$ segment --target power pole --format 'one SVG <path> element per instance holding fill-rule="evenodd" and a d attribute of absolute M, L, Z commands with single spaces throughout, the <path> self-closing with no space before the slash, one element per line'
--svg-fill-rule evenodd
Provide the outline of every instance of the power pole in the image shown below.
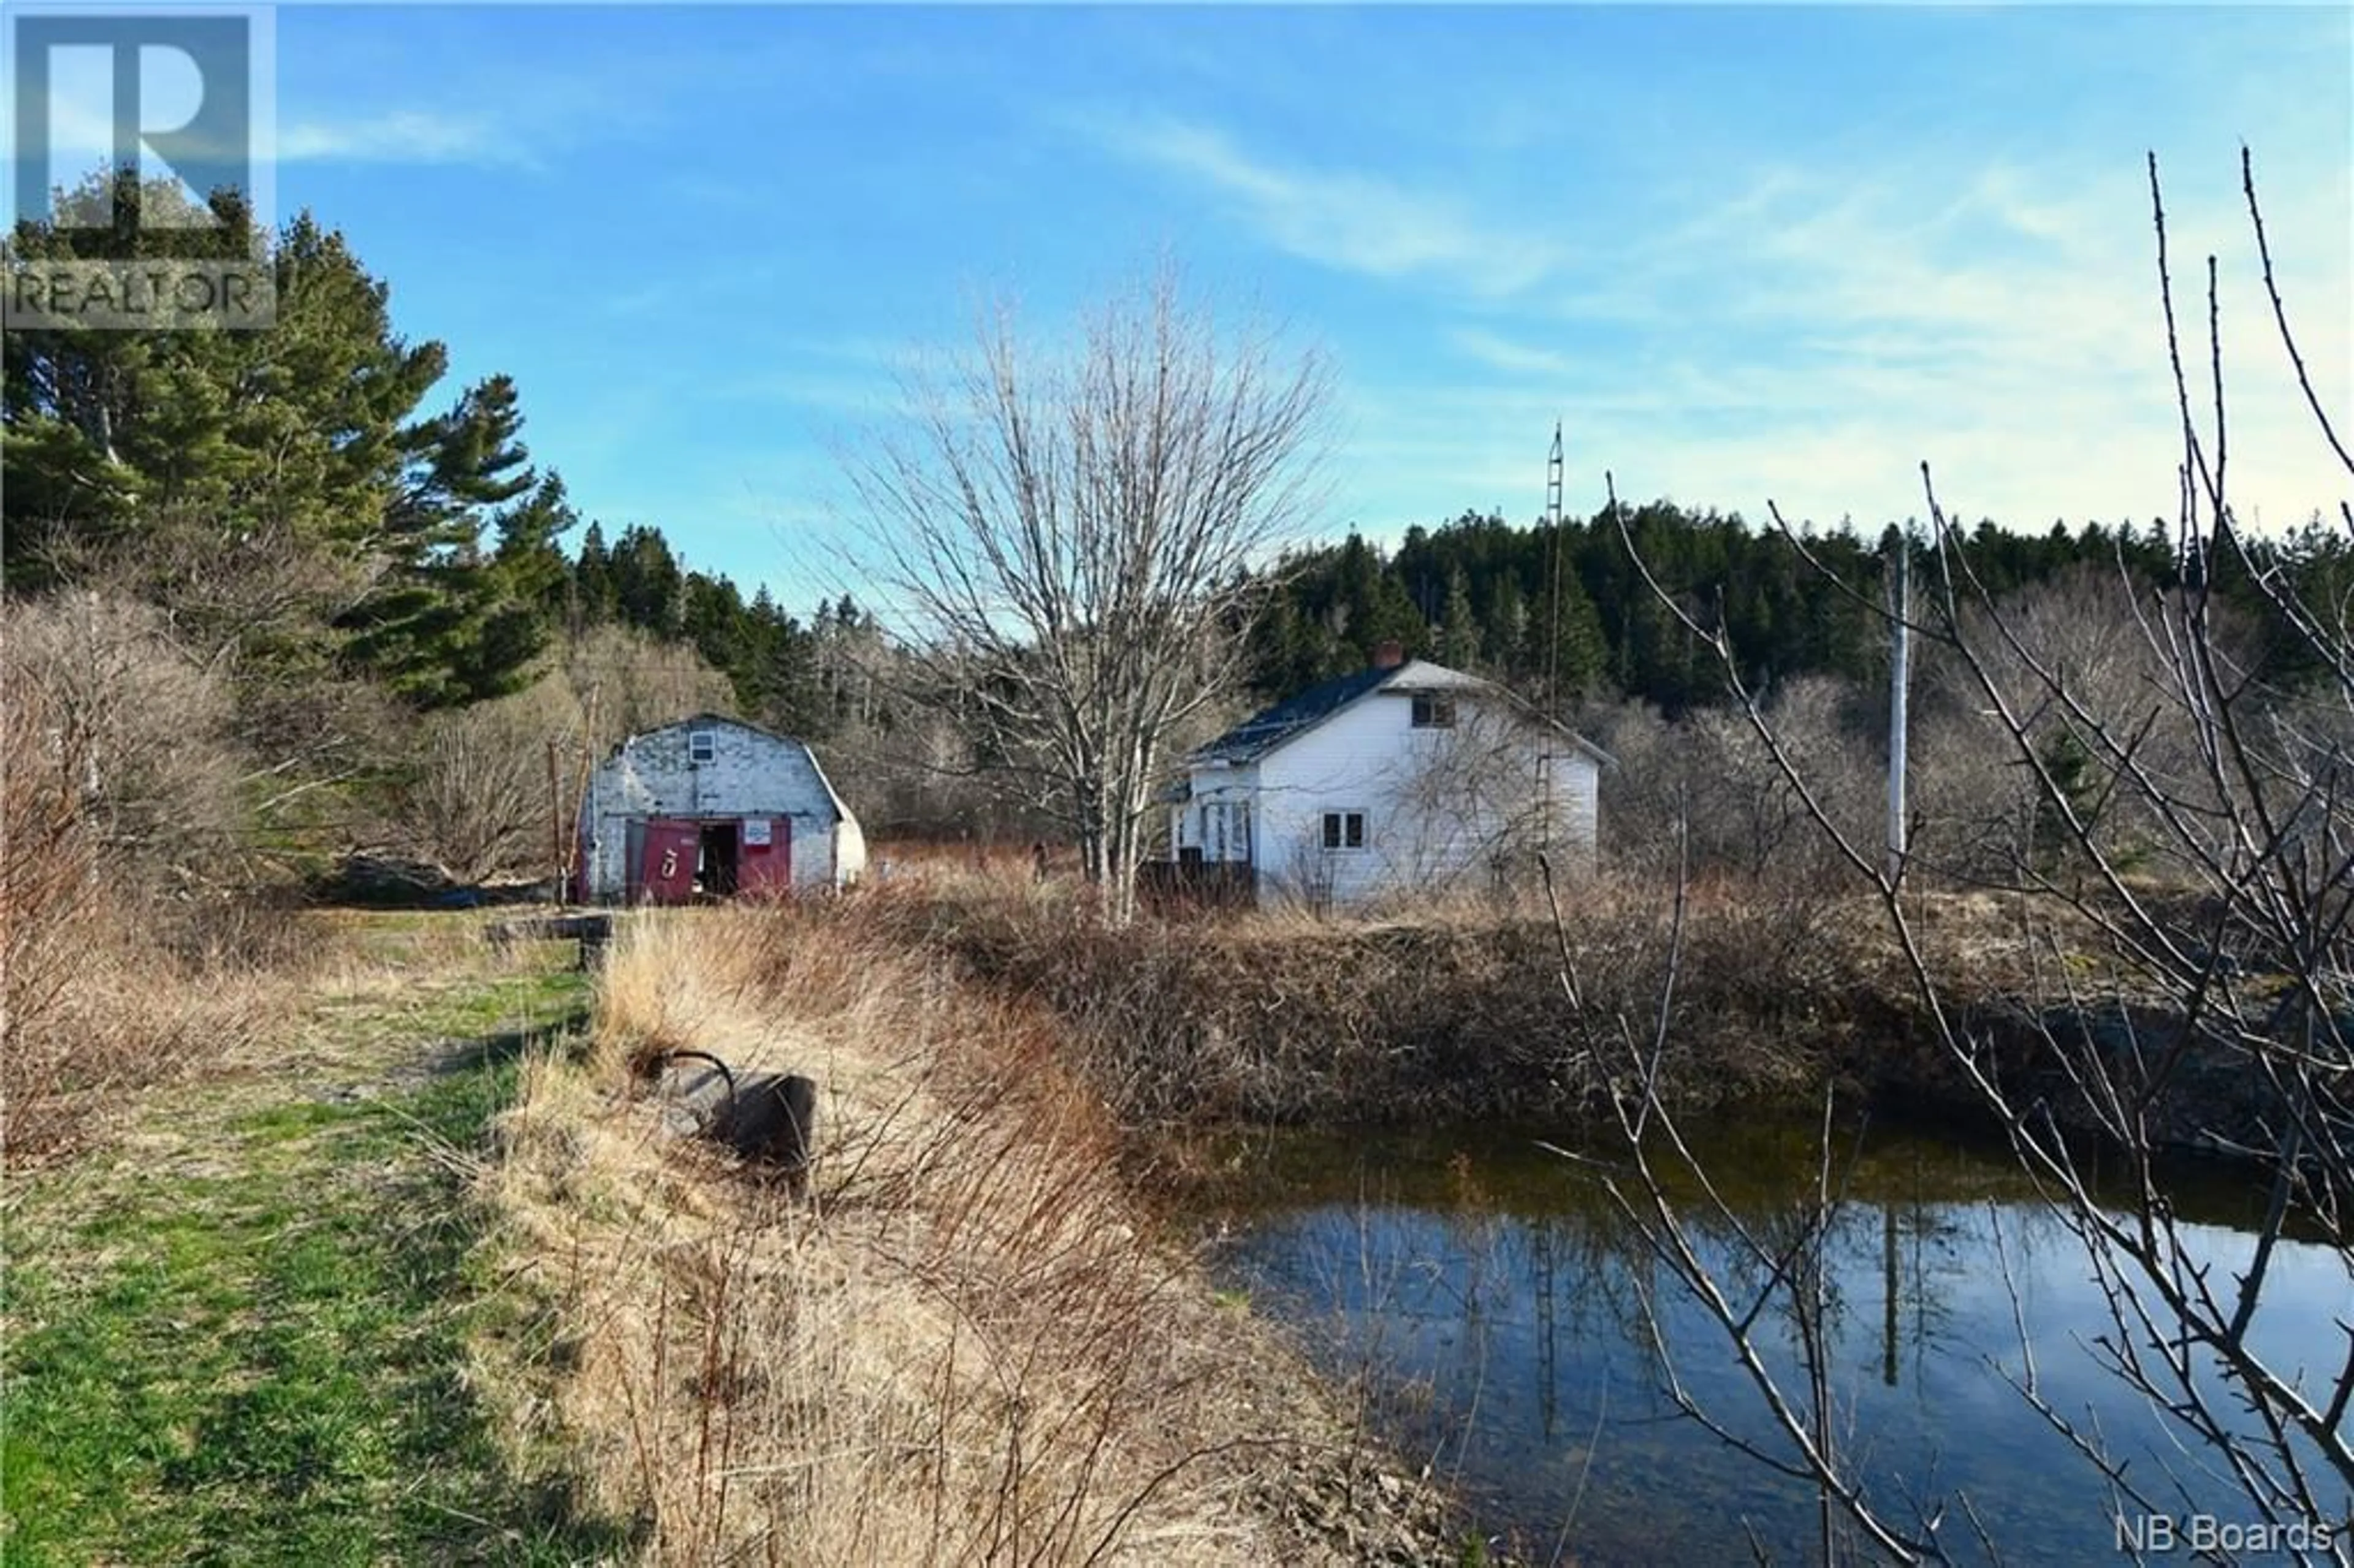
<path fill-rule="evenodd" d="M 1887 789 L 1887 876 L 1893 885 L 1901 875 L 1907 849 L 1906 794 L 1909 674 L 1909 541 L 1900 533 L 1896 541 L 1889 589 L 1893 632 L 1888 784 Z"/>
<path fill-rule="evenodd" d="M 567 870 L 564 853 L 562 798 L 558 761 L 558 741 L 551 736 L 546 743 L 554 885 L 558 904 L 567 903 L 566 883 Z"/>

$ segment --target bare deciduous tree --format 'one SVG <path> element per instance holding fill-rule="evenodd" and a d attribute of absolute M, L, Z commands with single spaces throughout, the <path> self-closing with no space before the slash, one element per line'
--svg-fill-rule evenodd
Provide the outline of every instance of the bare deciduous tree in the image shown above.
<path fill-rule="evenodd" d="M 661 642 L 636 628 L 605 624 L 567 641 L 561 657 L 561 669 L 581 722 L 588 723 L 585 747 L 593 758 L 630 736 L 702 712 L 731 713 L 735 697 L 726 677 L 712 668 L 692 646 Z"/>
<path fill-rule="evenodd" d="M 1551 735 L 1545 720 L 1507 694 L 1473 688 L 1458 693 L 1446 724 L 1416 731 L 1410 749 L 1375 773 L 1374 796 L 1384 807 L 1375 848 L 1388 883 L 1417 898 L 1476 893 L 1496 895 L 1527 885 L 1540 853 L 1552 849 L 1559 863 L 1590 865 L 1595 846 L 1568 817 L 1569 801 L 1547 799 L 1549 778 L 1538 750 L 1567 737 Z"/>
<path fill-rule="evenodd" d="M 1074 350 L 1058 355 L 1020 336 L 1003 310 L 941 368 L 908 378 L 907 427 L 880 433 L 846 464 L 864 520 L 871 576 L 884 586 L 932 700 L 954 696 L 980 710 L 995 775 L 1068 826 L 1112 922 L 1127 920 L 1172 731 L 1233 683 L 1242 657 L 1253 567 L 1303 524 L 1312 503 L 1328 376 L 1315 356 L 1288 355 L 1266 330 L 1228 336 L 1165 270 L 1140 291 L 1099 309 Z"/>
<path fill-rule="evenodd" d="M 2354 1293 L 2354 606 L 2304 597 L 2279 548 L 2244 529 L 2231 503 L 2220 340 L 2198 391 L 2183 361 L 2155 158 L 2149 173 L 2161 288 L 2182 436 L 2177 589 L 2136 594 L 2129 622 L 2088 628 L 2053 604 L 2000 603 L 1975 572 L 1967 539 L 1928 487 L 1930 587 L 1912 630 L 1931 643 L 2068 863 L 2021 852 L 2000 863 L 2031 947 L 2050 956 L 2039 991 L 2008 1024 L 1970 1009 L 1969 977 L 1943 967 L 1911 898 L 1941 870 L 1929 845 L 1892 872 L 1876 841 L 1843 827 L 1763 706 L 1741 692 L 1744 715 L 1812 819 L 1878 904 L 1947 1064 L 1996 1123 L 2082 1249 L 2111 1321 L 2086 1351 L 2174 1426 L 2188 1465 L 2235 1486 L 2266 1538 L 2304 1557 L 2354 1559 L 2354 1323 L 2340 1316 L 2331 1342 L 2284 1345 L 2263 1333 L 2290 1284 L 2286 1250 L 2317 1241 L 2335 1259 L 2338 1291 Z M 1717 1210 L 1702 1152 L 1684 1142 L 1658 1097 L 1656 1033 L 1620 1021 L 1624 1128 L 1634 1160 L 1613 1188 L 1677 1280 L 1716 1318 L 1785 1440 L 1768 1458 L 1819 1487 L 1828 1510 L 1882 1549 L 1903 1559 L 1948 1555 L 1933 1510 L 1900 1527 L 1828 1441 L 1820 1400 L 1776 1385 L 1752 1336 L 1770 1301 L 1806 1308 L 1808 1248 L 1755 1244 L 1764 1290 L 1732 1291 L 1689 1244 L 1688 1205 L 1642 1146 L 1665 1140 L 1670 1165 L 1700 1182 L 1702 1224 Z M 2185 1145 L 2230 1151 L 2252 1172 L 2263 1210 L 2231 1266 L 2218 1265 L 2168 1201 L 2168 1158 Z M 2092 1427 L 2048 1399 L 2031 1353 L 2014 1380 L 2028 1404 L 2085 1456 L 2112 1508 L 2155 1510 L 2190 1494 L 2172 1473 L 2135 1468 Z M 2354 480 L 2354 466 L 2298 352 L 2277 290 L 2252 168 L 2243 154 L 2243 190 L 2281 339 L 2320 437 Z M 2230 579 L 2294 645 L 2295 659 L 2252 663 L 2218 585 Z M 1738 670 L 1723 638 L 1687 617 L 1687 626 L 1714 645 L 1738 691 Z M 2112 1179 L 2096 1188 L 2084 1139 L 2090 1134 Z M 2208 262 L 2209 332 L 2217 334 L 2216 266 Z M 1821 1216 L 1835 1207 L 1827 1135 Z M 2354 507 L 2340 505 L 2347 540 L 2354 542 Z"/>
<path fill-rule="evenodd" d="M 225 682 L 188 655 L 164 614 L 136 601 L 79 591 L 8 606 L 0 627 L 0 686 L 11 705 L 39 698 L 45 716 L 42 744 L 68 794 L 62 809 L 115 870 L 163 892 L 217 891 L 243 874 L 235 863 L 246 838 L 241 790 L 264 781 L 244 775 L 229 740 L 233 707 Z"/>
<path fill-rule="evenodd" d="M 2018 720 L 2048 773 L 2073 799 L 2085 828 L 2121 865 L 2143 864 L 2163 852 L 2167 834 L 2133 791 L 2100 788 L 2099 742 L 2075 718 L 2079 711 L 2138 725 L 2140 753 L 2149 768 L 2173 776 L 2195 767 L 2196 736 L 2172 691 L 2175 678 L 2162 648 L 2148 636 L 2143 609 L 2157 586 L 2122 561 L 2107 567 L 2085 565 L 2003 599 L 1966 592 L 1954 604 L 1958 642 L 1976 654 L 1976 662 L 1935 638 L 1925 650 L 1914 731 L 1919 788 L 1913 802 L 1925 829 L 1915 856 L 1959 877 L 2006 885 L 2030 864 L 2054 874 L 2071 861 L 2065 828 L 2042 794 L 2042 783 L 2015 757 L 2007 725 Z M 2211 603 L 2208 634 L 2227 663 L 2249 666 L 2257 641 L 2236 605 Z M 2001 699 L 1991 704 L 1983 687 L 1989 682 Z"/>
<path fill-rule="evenodd" d="M 478 882 L 499 874 L 555 874 L 553 843 L 562 843 L 576 786 L 572 780 L 584 713 L 561 678 L 549 677 L 521 692 L 428 719 L 413 772 L 401 793 L 401 822 L 407 844 L 463 882 Z"/>
<path fill-rule="evenodd" d="M 1605 747 L 1619 764 L 1603 778 L 1612 859 L 1627 869 L 1663 878 L 1674 874 L 1681 855 L 1696 874 L 1732 874 L 1755 881 L 1819 882 L 1835 867 L 1800 799 L 1748 723 L 1721 709 L 1697 709 L 1672 725 L 1647 705 L 1630 703 L 1594 715 Z M 1842 825 L 1860 832 L 1880 819 L 1875 797 L 1881 763 L 1851 732 L 1844 711 L 1849 692 L 1834 676 L 1808 675 L 1786 682 L 1766 706 L 1786 747 L 1816 777 L 1840 780 L 1826 802 L 1843 814 Z"/>

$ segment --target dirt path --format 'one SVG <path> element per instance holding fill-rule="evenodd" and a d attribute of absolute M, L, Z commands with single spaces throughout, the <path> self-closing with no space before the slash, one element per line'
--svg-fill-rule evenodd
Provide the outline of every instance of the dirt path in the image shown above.
<path fill-rule="evenodd" d="M 482 1347 L 527 1331 L 526 1307 L 482 1276 L 479 1214 L 465 1195 L 491 1118 L 512 1097 L 519 1054 L 577 1023 L 587 992 L 558 948 L 506 961 L 487 952 L 471 921 L 395 916 L 357 923 L 357 956 L 323 972 L 290 1024 L 246 1059 L 151 1093 L 97 1152 L 26 1182 L 8 1197 L 0 1554 L 16 1563 L 578 1561 L 627 1552 L 622 1531 L 579 1517 L 562 1477 L 517 1477 L 494 1440 L 478 1393 L 491 1367 Z"/>

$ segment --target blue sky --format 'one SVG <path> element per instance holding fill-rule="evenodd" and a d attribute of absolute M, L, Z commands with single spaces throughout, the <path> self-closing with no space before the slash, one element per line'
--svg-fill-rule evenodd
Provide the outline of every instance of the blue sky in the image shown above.
<path fill-rule="evenodd" d="M 2240 143 L 2255 149 L 2281 279 L 2328 406 L 2349 408 L 2354 50 L 2347 8 L 1801 7 L 346 7 L 295 5 L 277 13 L 279 208 L 312 207 L 391 286 L 399 329 L 451 344 L 454 381 L 505 370 L 520 381 L 534 452 L 608 528 L 654 522 L 698 565 L 772 588 L 793 609 L 857 583 L 837 450 L 893 416 L 896 367 L 915 349 L 963 340 L 981 302 L 1010 294 L 1042 333 L 1167 254 L 1223 312 L 1258 313 L 1331 359 L 1338 390 L 1327 532 L 1398 533 L 1474 508 L 1535 516 L 1553 421 L 1566 423 L 1571 510 L 1597 507 L 1607 467 L 1626 496 L 1870 526 L 1922 514 L 1918 463 L 1932 461 L 1949 507 L 2023 527 L 2173 514 L 2177 424 L 2158 312 L 2144 154 L 2161 157 L 2181 290 L 2199 292 L 2209 251 L 2222 264 L 2232 459 L 2243 509 L 2292 523 L 2349 493 L 2301 408 L 2259 288 L 2237 183 Z"/>

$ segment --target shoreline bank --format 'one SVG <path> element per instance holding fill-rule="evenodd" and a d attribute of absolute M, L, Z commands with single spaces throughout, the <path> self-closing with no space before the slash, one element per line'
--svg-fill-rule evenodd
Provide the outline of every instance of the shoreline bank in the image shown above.
<path fill-rule="evenodd" d="M 1439 1492 L 1382 1446 L 1281 1330 L 1217 1293 L 1193 1252 L 1119 1172 L 1118 1133 L 1099 1099 L 1063 1061 L 1060 1032 L 1043 1012 L 997 1000 L 884 939 L 848 905 L 664 913 L 627 922 L 599 977 L 593 1033 L 577 1061 L 548 1056 L 529 1068 L 484 1194 L 501 1219 L 500 1255 L 537 1297 L 559 1352 L 547 1406 L 517 1415 L 577 1452 L 600 1508 L 647 1521 L 650 1562 L 684 1563 L 741 1555 L 792 1561 L 1044 1561 L 1413 1563 L 1456 1560 L 1469 1545 Z M 663 1105 L 635 1067 L 655 1053 L 710 1049 L 741 1071 L 804 1072 L 820 1084 L 818 1152 L 803 1195 L 707 1146 L 664 1136 Z"/>
<path fill-rule="evenodd" d="M 1230 1126 L 1419 1126 L 1484 1120 L 1606 1119 L 1657 1040 L 1662 1104 L 1680 1116 L 1738 1107 L 1819 1111 L 1825 1088 L 1864 1110 L 1989 1129 L 1999 1125 L 1873 910 L 1856 904 L 1714 890 L 1690 898 L 1680 927 L 1639 893 L 1601 887 L 1553 919 L 1525 911 L 1460 908 L 1390 920 L 1257 914 L 1099 927 L 1079 908 L 1035 893 L 877 899 L 869 916 L 879 928 L 1002 999 L 1044 1007 L 1069 1037 L 1079 1071 L 1137 1140 Z M 2072 1135 L 2106 1139 L 2101 1107 L 2079 1085 L 2084 1065 L 2139 1051 L 2164 1053 L 2184 1024 L 2180 1012 L 2084 957 L 2054 957 L 2048 933 L 2031 942 L 2008 925 L 1996 900 L 1967 895 L 1922 904 L 1918 931 L 1935 972 L 1953 977 L 1940 1001 L 1990 1075 L 2022 1103 L 2041 1103 Z M 2205 1042 L 2193 1045 L 2146 1109 L 2146 1136 L 2166 1155 L 2260 1157 L 2270 1104 L 2243 1052 Z M 2052 967 L 2077 969 L 2055 990 Z"/>

